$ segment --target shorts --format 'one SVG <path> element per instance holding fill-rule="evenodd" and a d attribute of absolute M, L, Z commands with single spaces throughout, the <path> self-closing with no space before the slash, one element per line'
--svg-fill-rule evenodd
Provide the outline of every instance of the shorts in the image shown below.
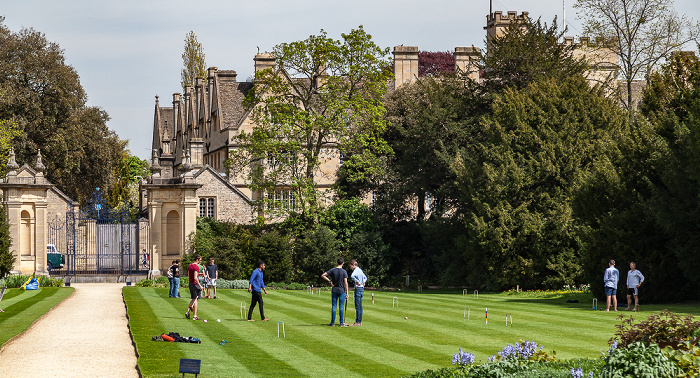
<path fill-rule="evenodd" d="M 209 286 L 216 287 L 216 279 L 211 279 L 210 282 Z"/>
<path fill-rule="evenodd" d="M 627 295 L 638 295 L 638 288 L 628 288 L 627 291 Z"/>
<path fill-rule="evenodd" d="M 617 289 L 612 287 L 607 287 L 607 285 L 604 289 L 605 291 L 605 295 L 608 296 L 612 296 L 616 295 L 617 291 Z"/>
<path fill-rule="evenodd" d="M 197 285 L 193 283 L 189 283 L 189 288 L 191 296 L 191 299 L 198 299 L 200 295 L 201 291 L 201 290 Z"/>

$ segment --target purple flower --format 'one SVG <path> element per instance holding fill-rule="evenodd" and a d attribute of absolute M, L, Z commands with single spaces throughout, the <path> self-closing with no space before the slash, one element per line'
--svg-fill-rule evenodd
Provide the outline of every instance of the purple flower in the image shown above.
<path fill-rule="evenodd" d="M 571 368 L 571 374 L 573 378 L 582 378 L 583 376 L 583 372 L 581 367 L 577 368 L 578 369 Z"/>
<path fill-rule="evenodd" d="M 471 353 L 466 352 L 468 353 L 463 352 L 461 348 L 459 348 L 459 352 L 453 355 L 452 363 L 453 365 L 458 364 L 456 365 L 464 366 L 473 364 L 473 363 L 475 359 L 475 355 Z"/>

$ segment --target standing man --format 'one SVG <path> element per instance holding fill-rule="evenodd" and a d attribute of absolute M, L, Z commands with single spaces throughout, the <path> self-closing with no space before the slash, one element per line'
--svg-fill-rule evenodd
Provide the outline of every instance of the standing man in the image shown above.
<path fill-rule="evenodd" d="M 262 261 L 258 261 L 258 268 L 253 271 L 250 278 L 248 291 L 252 294 L 251 303 L 249 308 L 247 320 L 249 321 L 253 321 L 252 316 L 253 310 L 257 303 L 259 303 L 259 310 L 262 321 L 269 321 L 270 319 L 266 318 L 264 314 L 263 301 L 261 290 L 265 292 L 265 296 L 268 294 L 265 287 L 263 277 L 263 272 L 265 268 L 265 263 Z"/>
<path fill-rule="evenodd" d="M 200 289 L 199 297 L 201 300 L 204 296 L 207 286 L 205 274 L 205 267 L 200 258 L 200 262 L 196 264 L 198 265 L 199 269 L 198 282 L 199 280 L 201 291 Z"/>
<path fill-rule="evenodd" d="M 352 270 L 351 278 L 354 280 L 354 297 L 356 313 L 356 318 L 355 323 L 351 326 L 362 326 L 362 319 L 363 311 L 362 302 L 364 290 L 365 285 L 368 279 L 364 272 L 360 269 L 356 260 L 352 259 L 350 262 L 350 267 Z"/>
<path fill-rule="evenodd" d="M 217 298 L 216 294 L 216 282 L 218 278 L 218 268 L 214 261 L 214 257 L 210 258 L 210 264 L 206 268 L 206 272 L 208 279 L 207 294 L 208 299 Z M 211 292 L 213 287 L 213 297 Z"/>
<path fill-rule="evenodd" d="M 630 269 L 628 273 L 626 282 L 627 286 L 627 306 L 626 310 L 630 310 L 631 304 L 632 296 L 634 296 L 634 306 L 633 310 L 638 312 L 638 289 L 641 284 L 645 279 L 640 271 L 636 270 L 636 266 L 635 262 L 630 262 Z"/>
<path fill-rule="evenodd" d="M 337 259 L 338 266 L 324 273 L 320 276 L 332 284 L 332 316 L 331 323 L 327 326 L 334 326 L 335 322 L 338 299 L 340 299 L 340 307 L 339 311 L 340 315 L 340 326 L 345 327 L 349 326 L 344 321 L 344 308 L 345 302 L 348 298 L 348 277 L 347 272 L 343 269 L 344 259 L 341 257 Z"/>
<path fill-rule="evenodd" d="M 614 311 L 617 311 L 617 300 L 616 295 L 619 278 L 619 273 L 615 266 L 615 261 L 610 259 L 609 263 L 609 267 L 605 270 L 604 277 L 604 281 L 605 285 L 604 290 L 607 297 L 607 304 L 606 311 L 609 311 L 612 299 Z"/>
<path fill-rule="evenodd" d="M 173 261 L 173 267 L 174 267 L 172 271 L 174 288 L 173 293 L 173 297 L 180 298 L 179 288 L 180 286 L 180 261 L 181 260 L 177 259 Z"/>
<path fill-rule="evenodd" d="M 178 293 L 177 291 L 177 287 L 179 287 L 179 267 L 177 264 L 178 260 L 173 260 L 171 265 L 168 269 L 168 275 L 170 286 L 169 297 L 173 297 L 177 298 Z M 176 286 L 175 282 L 177 276 L 178 285 Z"/>
<path fill-rule="evenodd" d="M 201 293 L 202 289 L 201 285 L 198 279 L 200 273 L 199 264 L 201 261 L 201 255 L 197 254 L 193 263 L 191 263 L 188 267 L 189 288 L 191 296 L 191 300 L 187 311 L 185 315 L 186 319 L 190 319 L 190 312 L 193 311 L 193 320 L 199 320 L 197 315 L 198 303 L 198 299 Z"/>

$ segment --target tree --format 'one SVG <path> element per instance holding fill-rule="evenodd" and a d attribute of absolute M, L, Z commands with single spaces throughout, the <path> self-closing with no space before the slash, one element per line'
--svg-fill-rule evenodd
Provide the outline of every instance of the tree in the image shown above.
<path fill-rule="evenodd" d="M 455 70 L 455 58 L 453 53 L 449 51 L 439 52 L 421 51 L 419 54 L 419 73 L 418 71 L 419 77 L 426 76 L 441 76 L 447 74 L 454 74 Z"/>
<path fill-rule="evenodd" d="M 269 212 L 287 212 L 295 211 L 315 219 L 325 197 L 331 192 L 319 186 L 320 178 L 332 181 L 336 172 L 324 177 L 320 166 L 342 153 L 345 157 L 342 161 L 346 179 L 352 182 L 380 176 L 382 166 L 380 156 L 391 151 L 380 137 L 387 125 L 382 98 L 386 92 L 386 85 L 391 76 L 384 58 L 389 50 L 377 46 L 363 28 L 359 27 L 342 36 L 342 41 L 328 38 L 324 31 L 301 41 L 277 45 L 273 51 L 276 61 L 274 70 L 269 69 L 256 73 L 253 89 L 248 93 L 245 101 L 255 125 L 251 132 L 242 132 L 235 141 L 240 147 L 232 153 L 228 165 L 233 175 L 244 176 L 252 189 L 263 194 L 259 204 Z M 291 200 L 284 201 L 290 206 L 275 207 L 273 194 L 281 189 L 290 191 Z"/>
<path fill-rule="evenodd" d="M 583 21 L 585 34 L 607 41 L 610 47 L 619 59 L 618 67 L 626 86 L 625 97 L 621 99 L 628 110 L 633 110 L 633 96 L 632 81 L 648 76 L 673 51 L 680 49 L 689 42 L 696 40 L 700 33 L 700 24 L 695 24 L 684 16 L 679 16 L 673 8 L 673 1 L 663 0 L 578 0 L 575 4 Z"/>
<path fill-rule="evenodd" d="M 440 215 L 455 205 L 455 176 L 451 167 L 458 150 L 469 146 L 479 139 L 480 129 L 478 121 L 489 107 L 472 82 L 461 77 L 424 77 L 415 82 L 401 87 L 388 96 L 386 101 L 387 119 L 392 123 L 383 136 L 395 153 L 388 160 L 387 175 L 378 188 L 383 194 L 377 205 L 378 212 L 395 219 L 405 219 L 413 216 L 417 219 L 423 219 L 429 210 Z M 426 210 L 425 201 L 429 201 L 430 208 Z"/>
<path fill-rule="evenodd" d="M 540 20 L 511 22 L 503 35 L 494 37 L 487 41 L 487 52 L 480 52 L 480 69 L 484 70 L 484 77 L 482 89 L 487 94 L 495 94 L 508 87 L 523 89 L 532 83 L 545 79 L 552 79 L 556 81 L 562 81 L 569 77 L 584 74 L 588 67 L 583 58 L 577 58 L 574 54 L 574 46 L 560 43 L 563 32 L 557 29 L 556 17 L 549 26 Z"/>
<path fill-rule="evenodd" d="M 11 120 L 15 122 L 21 134 L 13 143 L 19 164 L 27 163 L 32 165 L 35 160 L 37 149 L 41 149 L 48 179 L 76 201 L 85 202 L 95 187 L 111 187 L 112 168 L 119 161 L 126 142 L 119 139 L 115 133 L 107 128 L 106 123 L 109 118 L 105 111 L 97 107 L 86 107 L 87 97 L 80 83 L 78 75 L 73 68 L 65 63 L 63 52 L 57 44 L 48 42 L 43 34 L 31 29 L 23 29 L 16 34 L 0 23 L 0 120 Z"/>
<path fill-rule="evenodd" d="M 492 112 L 481 123 L 486 140 L 471 151 L 462 151 L 454 167 L 461 193 L 458 211 L 466 223 L 468 236 L 464 242 L 464 260 L 471 262 L 472 276 L 467 278 L 469 284 L 479 284 L 498 291 L 518 284 L 523 288 L 558 287 L 579 282 L 582 273 L 579 261 L 582 247 L 577 232 L 576 221 L 572 214 L 572 203 L 575 190 L 586 179 L 597 162 L 617 153 L 615 142 L 626 125 L 624 117 L 614 102 L 604 97 L 598 88 L 591 88 L 583 77 L 579 75 L 557 81 L 550 79 L 533 83 L 523 90 L 508 88 L 495 99 Z"/>
<path fill-rule="evenodd" d="M 0 278 L 4 277 L 12 270 L 15 259 L 10 249 L 11 247 L 11 240 L 5 207 L 0 205 Z"/>
<path fill-rule="evenodd" d="M 199 77 L 206 78 L 206 70 L 205 55 L 203 51 L 202 46 L 194 32 L 191 31 L 186 35 L 184 51 L 182 55 L 183 63 L 183 68 L 181 71 L 181 84 L 184 91 L 187 86 L 195 86 L 195 79 Z"/>
<path fill-rule="evenodd" d="M 150 176 L 149 168 L 150 166 L 148 162 L 130 154 L 128 151 L 122 152 L 122 158 L 119 164 L 114 167 L 113 174 L 115 178 L 115 182 L 109 194 L 109 203 L 112 208 L 120 208 L 126 201 L 131 209 L 134 217 L 140 217 L 139 200 L 139 181 L 144 180 Z"/>

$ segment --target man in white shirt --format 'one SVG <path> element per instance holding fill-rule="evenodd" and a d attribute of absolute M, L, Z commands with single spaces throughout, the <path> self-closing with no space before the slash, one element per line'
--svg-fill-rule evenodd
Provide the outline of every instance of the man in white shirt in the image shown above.
<path fill-rule="evenodd" d="M 363 313 L 362 302 L 364 288 L 368 278 L 364 273 L 358 266 L 357 260 L 353 259 L 350 262 L 350 267 L 353 271 L 352 272 L 351 277 L 354 281 L 354 295 L 356 314 L 356 318 L 355 323 L 351 326 L 361 326 Z"/>
<path fill-rule="evenodd" d="M 630 269 L 627 276 L 627 306 L 626 310 L 631 310 L 631 304 L 632 296 L 634 296 L 634 306 L 633 310 L 638 312 L 638 289 L 641 284 L 644 281 L 644 277 L 640 271 L 636 270 L 636 266 L 635 262 L 630 262 Z"/>

